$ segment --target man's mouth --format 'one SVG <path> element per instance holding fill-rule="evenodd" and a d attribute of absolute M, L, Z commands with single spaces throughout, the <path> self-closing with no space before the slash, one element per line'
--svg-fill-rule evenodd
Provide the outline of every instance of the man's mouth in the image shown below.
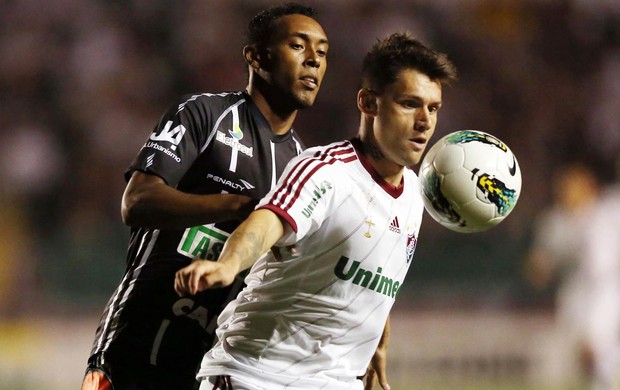
<path fill-rule="evenodd" d="M 312 76 L 302 76 L 300 79 L 304 85 L 311 89 L 314 89 L 318 87 L 318 81 L 316 77 Z"/>
<path fill-rule="evenodd" d="M 427 140 L 425 137 L 419 136 L 418 137 L 414 137 L 409 139 L 409 141 L 416 145 L 416 146 L 420 148 L 424 148 L 427 142 Z"/>

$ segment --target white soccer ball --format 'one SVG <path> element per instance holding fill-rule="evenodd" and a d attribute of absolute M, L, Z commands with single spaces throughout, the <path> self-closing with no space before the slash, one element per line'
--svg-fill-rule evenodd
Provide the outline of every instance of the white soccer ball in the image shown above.
<path fill-rule="evenodd" d="M 504 143 L 492 135 L 477 130 L 464 130 L 451 133 L 438 140 L 428 151 L 420 165 L 419 174 L 425 209 L 437 222 L 453 231 L 467 233 L 484 231 L 496 225 L 507 217 L 516 205 L 521 189 L 521 172 L 515 156 Z"/>

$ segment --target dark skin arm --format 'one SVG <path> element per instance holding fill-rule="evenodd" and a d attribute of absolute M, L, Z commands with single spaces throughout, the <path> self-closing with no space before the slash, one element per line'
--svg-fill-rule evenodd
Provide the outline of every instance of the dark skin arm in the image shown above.
<path fill-rule="evenodd" d="M 132 176 L 123 194 L 121 210 L 123 221 L 126 225 L 160 229 L 183 228 L 229 220 L 241 220 L 248 216 L 258 201 L 246 196 L 230 194 L 217 194 L 201 195 L 184 193 L 167 185 L 163 179 L 156 175 L 135 171 Z"/>

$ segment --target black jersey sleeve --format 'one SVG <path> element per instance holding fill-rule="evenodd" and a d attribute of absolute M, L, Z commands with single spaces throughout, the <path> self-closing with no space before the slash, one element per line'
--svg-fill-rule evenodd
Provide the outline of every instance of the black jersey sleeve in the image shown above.
<path fill-rule="evenodd" d="M 208 107 L 195 99 L 186 97 L 170 107 L 162 117 L 125 174 L 125 179 L 129 180 L 133 172 L 137 170 L 156 175 L 162 178 L 168 185 L 175 187 L 201 153 L 201 149 L 207 141 L 211 128 Z"/>

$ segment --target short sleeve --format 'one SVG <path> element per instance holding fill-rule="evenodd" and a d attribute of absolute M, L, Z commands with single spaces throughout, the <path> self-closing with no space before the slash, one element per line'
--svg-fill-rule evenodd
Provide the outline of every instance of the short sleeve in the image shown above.
<path fill-rule="evenodd" d="M 193 99 L 181 104 L 176 104 L 170 107 L 160 120 L 125 174 L 127 182 L 135 170 L 141 171 L 159 176 L 169 185 L 175 187 L 194 162 L 200 153 L 202 146 L 206 141 L 210 127 L 208 122 L 209 116 L 206 108 L 198 104 Z"/>
<path fill-rule="evenodd" d="M 327 162 L 308 157 L 308 153 L 304 153 L 291 161 L 288 165 L 275 188 L 263 198 L 257 207 L 271 210 L 288 223 L 283 237 L 277 242 L 278 246 L 292 245 L 315 232 L 323 223 L 343 197 L 347 187 L 347 180 L 340 163 Z"/>

